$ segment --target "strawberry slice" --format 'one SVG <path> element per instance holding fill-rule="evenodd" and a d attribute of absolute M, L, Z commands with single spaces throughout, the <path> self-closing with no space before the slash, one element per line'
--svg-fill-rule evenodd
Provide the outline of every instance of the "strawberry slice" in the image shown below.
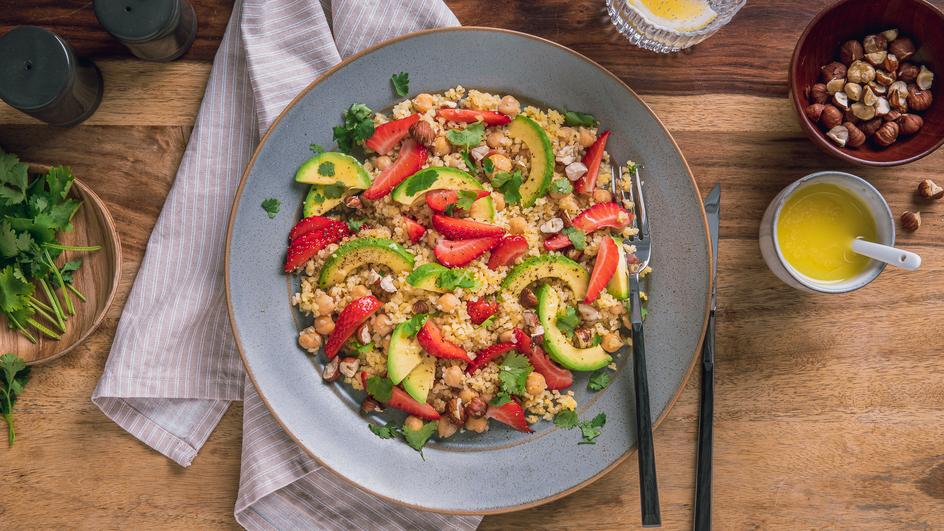
<path fill-rule="evenodd" d="M 417 340 L 422 348 L 431 355 L 438 358 L 449 359 L 459 359 L 468 362 L 472 361 L 465 350 L 451 342 L 443 338 L 440 329 L 429 318 L 416 335 Z"/>
<path fill-rule="evenodd" d="M 289 241 L 293 241 L 307 233 L 323 229 L 335 221 L 323 216 L 310 216 L 299 221 L 291 230 L 289 236 Z"/>
<path fill-rule="evenodd" d="M 438 214 L 434 214 L 432 218 L 432 224 L 434 228 L 448 238 L 458 240 L 464 240 L 496 236 L 500 236 L 504 234 L 504 230 L 497 226 L 464 218 L 456 218 Z"/>
<path fill-rule="evenodd" d="M 428 151 L 424 145 L 416 143 L 413 139 L 407 139 L 403 143 L 397 159 L 377 176 L 369 188 L 362 194 L 365 199 L 372 200 L 380 199 L 390 193 L 395 186 L 419 170 L 425 163 L 428 157 Z"/>
<path fill-rule="evenodd" d="M 573 219 L 572 223 L 574 227 L 588 234 L 598 229 L 606 227 L 620 229 L 624 228 L 632 222 L 634 215 L 613 201 L 606 203 L 598 203 L 585 210 Z M 564 249 L 573 245 L 568 236 L 561 232 L 545 240 L 544 247 L 550 251 Z"/>
<path fill-rule="evenodd" d="M 419 114 L 414 114 L 404 118 L 385 123 L 375 127 L 374 132 L 370 138 L 365 142 L 365 146 L 381 155 L 385 155 L 391 151 L 399 142 L 409 134 L 409 130 L 412 125 L 418 122 L 420 118 Z"/>
<path fill-rule="evenodd" d="M 335 328 L 329 336 L 324 347 L 325 353 L 329 359 L 333 359 L 341 349 L 344 344 L 365 321 L 383 305 L 376 297 L 368 295 L 354 300 L 343 309 L 336 321 Z"/>
<path fill-rule="evenodd" d="M 530 336 L 521 329 L 517 327 L 513 329 L 513 333 L 515 340 L 515 345 L 518 352 L 526 355 L 530 355 L 532 351 L 532 341 Z"/>
<path fill-rule="evenodd" d="M 614 274 L 619 262 L 619 251 L 616 242 L 611 238 L 607 237 L 602 239 L 594 264 L 584 302 L 586 304 L 592 303 L 606 286 Z"/>
<path fill-rule="evenodd" d="M 483 367 L 493 360 L 501 356 L 507 352 L 515 348 L 515 343 L 499 343 L 478 351 L 475 359 L 466 366 L 466 373 L 471 374 Z"/>
<path fill-rule="evenodd" d="M 343 222 L 328 220 L 331 222 L 320 230 L 312 230 L 293 240 L 287 252 L 284 268 L 284 272 L 291 272 L 302 265 L 331 243 L 336 243 L 351 234 L 347 224 Z"/>
<path fill-rule="evenodd" d="M 448 121 L 460 123 L 468 123 L 483 122 L 488 126 L 504 125 L 511 122 L 511 118 L 504 114 L 493 111 L 466 109 L 456 109 L 444 108 L 437 110 L 437 117 L 442 117 Z"/>
<path fill-rule="evenodd" d="M 410 396 L 407 392 L 394 385 L 390 399 L 384 404 L 386 405 L 395 408 L 417 417 L 427 420 L 438 420 L 441 416 L 431 405 L 418 402 Z M 363 387 L 366 391 L 368 377 L 366 372 L 361 372 L 361 379 Z"/>
<path fill-rule="evenodd" d="M 531 337 L 519 328 L 515 328 L 513 332 L 515 337 L 515 345 L 517 350 L 521 353 L 527 356 L 535 371 L 544 376 L 549 390 L 559 390 L 569 388 L 573 383 L 573 376 L 571 371 L 560 367 L 550 359 L 540 346 L 533 345 Z"/>
<path fill-rule="evenodd" d="M 509 265 L 528 252 L 528 244 L 525 237 L 518 235 L 513 235 L 502 238 L 490 256 L 487 264 L 490 269 L 494 270 L 501 266 Z"/>
<path fill-rule="evenodd" d="M 425 194 L 425 199 L 427 204 L 434 212 L 441 213 L 445 212 L 449 206 L 457 204 L 458 198 L 458 192 L 455 190 L 433 190 Z M 477 200 L 487 196 L 491 193 L 486 190 L 475 190 Z"/>
<path fill-rule="evenodd" d="M 592 193 L 596 185 L 596 182 L 605 147 L 610 131 L 606 130 L 601 134 L 587 150 L 581 162 L 587 167 L 587 171 L 575 184 L 574 188 L 579 193 L 588 194 Z M 616 178 L 619 176 L 614 176 L 611 178 Z"/>
<path fill-rule="evenodd" d="M 486 417 L 499 421 L 519 431 L 530 433 L 534 432 L 529 426 L 525 418 L 524 410 L 518 401 L 513 399 L 503 405 L 498 407 L 490 405 L 486 413 Z"/>
<path fill-rule="evenodd" d="M 551 251 L 559 251 L 567 248 L 571 246 L 572 242 L 568 236 L 562 233 L 558 233 L 546 239 L 543 244 L 546 250 Z"/>
<path fill-rule="evenodd" d="M 482 323 L 498 311 L 498 303 L 493 297 L 487 298 L 481 297 L 467 302 L 467 312 L 469 315 L 472 323 L 478 325 Z"/>
<path fill-rule="evenodd" d="M 413 219 L 407 216 L 402 216 L 403 221 L 407 235 L 412 243 L 417 243 L 422 238 L 426 231 L 426 228 Z"/>
<path fill-rule="evenodd" d="M 442 264 L 448 267 L 460 267 L 469 263 L 494 247 L 501 239 L 497 236 L 480 238 L 454 241 L 450 240 L 442 240 L 434 247 L 434 253 L 438 261 Z"/>

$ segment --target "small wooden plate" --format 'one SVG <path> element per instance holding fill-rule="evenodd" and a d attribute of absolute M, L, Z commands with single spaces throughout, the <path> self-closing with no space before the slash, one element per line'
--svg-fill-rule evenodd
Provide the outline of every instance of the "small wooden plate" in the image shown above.
<path fill-rule="evenodd" d="M 66 259 L 82 258 L 82 266 L 74 275 L 74 286 L 87 297 L 87 301 L 83 302 L 70 292 L 77 313 L 66 321 L 66 331 L 59 340 L 48 339 L 33 328 L 32 331 L 39 341 L 34 345 L 20 333 L 7 327 L 5 317 L 0 317 L 4 324 L 0 328 L 0 353 L 15 353 L 29 365 L 44 363 L 65 355 L 91 335 L 102 321 L 116 294 L 121 272 L 121 246 L 114 222 L 103 201 L 87 186 L 76 178 L 71 191 L 72 197 L 84 201 L 72 220 L 73 231 L 59 233 L 60 242 L 65 245 L 102 246 L 98 252 L 64 252 L 56 262 L 61 266 Z M 47 174 L 49 166 L 30 164 L 29 171 L 31 177 Z M 46 301 L 44 296 L 38 296 L 40 300 Z"/>

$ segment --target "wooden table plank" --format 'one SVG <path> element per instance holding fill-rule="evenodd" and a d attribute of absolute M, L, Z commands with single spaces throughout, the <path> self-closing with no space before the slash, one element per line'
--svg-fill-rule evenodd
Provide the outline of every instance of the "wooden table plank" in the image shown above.
<path fill-rule="evenodd" d="M 802 136 L 786 96 L 786 68 L 795 38 L 827 0 L 801 4 L 751 0 L 730 26 L 692 51 L 665 58 L 630 47 L 608 24 L 600 1 L 514 0 L 494 8 L 473 0 L 448 0 L 461 22 L 528 31 L 575 48 L 621 76 L 651 105 L 681 146 L 703 191 L 719 180 L 724 186 L 718 327 L 715 524 L 719 529 L 764 528 L 935 528 L 944 526 L 944 384 L 944 366 L 939 362 L 944 292 L 944 204 L 914 203 L 913 188 L 922 177 L 941 178 L 944 151 L 902 168 L 877 170 L 852 167 L 827 157 Z M 138 61 L 97 26 L 88 0 L 0 0 L 0 32 L 23 23 L 45 26 L 66 36 L 81 54 L 94 57 L 106 75 L 106 99 L 92 120 L 71 130 L 49 128 L 0 104 L 0 145 L 30 160 L 68 164 L 104 198 L 116 219 L 124 246 L 124 272 L 117 300 L 100 331 L 68 357 L 34 371 L 34 379 L 17 407 L 18 443 L 13 449 L 0 449 L 6 474 L 15 481 L 0 499 L 4 527 L 167 528 L 230 528 L 238 481 L 242 409 L 233 406 L 189 469 L 181 469 L 125 433 L 88 401 L 104 365 L 120 313 L 192 127 L 213 56 L 226 25 L 231 1 L 194 0 L 201 26 L 197 43 L 181 61 L 163 65 Z M 865 176 L 884 193 L 894 211 L 922 209 L 924 224 L 916 234 L 898 234 L 900 243 L 925 257 L 921 273 L 885 272 L 873 285 L 857 293 L 827 297 L 802 295 L 779 282 L 762 262 L 756 240 L 759 219 L 768 202 L 782 187 L 802 175 L 830 167 Z M 638 485 L 634 458 L 591 486 L 557 502 L 523 512 L 485 518 L 483 528 L 610 529 L 638 525 Z M 656 434 L 665 528 L 684 529 L 690 527 L 698 383 L 695 377 Z"/>

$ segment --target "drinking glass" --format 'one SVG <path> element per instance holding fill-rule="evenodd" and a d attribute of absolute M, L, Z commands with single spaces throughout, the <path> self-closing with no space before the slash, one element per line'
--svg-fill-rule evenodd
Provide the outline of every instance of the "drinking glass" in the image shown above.
<path fill-rule="evenodd" d="M 690 32 L 677 31 L 664 28 L 647 19 L 646 15 L 634 4 L 634 0 L 606 0 L 607 10 L 614 25 L 634 46 L 660 53 L 673 53 L 695 45 L 706 39 L 728 23 L 747 1 L 745 0 L 708 0 L 711 7 L 718 16 L 703 28 Z"/>

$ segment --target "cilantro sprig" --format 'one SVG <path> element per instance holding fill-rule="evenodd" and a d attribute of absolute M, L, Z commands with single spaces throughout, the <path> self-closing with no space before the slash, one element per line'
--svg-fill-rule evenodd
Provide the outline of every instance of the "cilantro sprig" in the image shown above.
<path fill-rule="evenodd" d="M 365 105 L 360 103 L 354 103 L 343 114 L 344 124 L 333 127 L 333 138 L 341 151 L 349 154 L 357 143 L 364 141 L 371 137 L 375 127 L 372 118 L 373 111 Z"/>
<path fill-rule="evenodd" d="M 453 145 L 468 148 L 479 145 L 483 140 L 485 133 L 485 125 L 481 122 L 477 122 L 469 125 L 464 129 L 455 129 L 447 131 L 446 136 L 447 140 Z"/>
<path fill-rule="evenodd" d="M 520 190 L 522 183 L 522 174 L 518 169 L 511 172 L 499 172 L 494 174 L 491 179 L 492 186 L 503 194 L 506 203 L 511 204 L 518 204 L 521 200 Z"/>
<path fill-rule="evenodd" d="M 409 92 L 409 74 L 405 72 L 400 72 L 400 73 L 392 75 L 390 79 L 392 86 L 396 94 L 400 97 L 405 97 Z"/>
<path fill-rule="evenodd" d="M 557 327 L 568 337 L 572 337 L 576 328 L 580 326 L 580 319 L 575 308 L 572 306 L 566 306 L 557 316 L 556 323 Z"/>
<path fill-rule="evenodd" d="M 281 204 L 279 199 L 273 198 L 268 198 L 262 201 L 261 206 L 265 211 L 270 219 L 274 219 L 280 211 Z"/>
<path fill-rule="evenodd" d="M 573 111 L 564 111 L 564 124 L 568 126 L 577 126 L 592 127 L 598 123 L 594 116 L 592 114 Z"/>
<path fill-rule="evenodd" d="M 511 352 L 505 356 L 499 366 L 499 391 L 490 403 L 495 406 L 500 406 L 505 404 L 510 401 L 512 396 L 524 396 L 526 393 L 525 385 L 529 374 L 533 371 L 533 367 L 527 357 L 517 352 Z"/>
<path fill-rule="evenodd" d="M 402 436 L 405 441 L 410 447 L 419 452 L 421 457 L 425 460 L 422 450 L 433 435 L 437 430 L 437 422 L 428 422 L 423 424 L 420 428 L 415 430 L 411 429 L 405 425 L 399 428 L 391 424 L 382 425 L 368 424 L 370 431 L 382 439 L 393 439 Z"/>
<path fill-rule="evenodd" d="M 8 430 L 8 443 L 11 448 L 15 440 L 15 432 L 13 418 L 13 406 L 27 384 L 30 370 L 23 360 L 14 354 L 9 353 L 0 356 L 0 413 L 6 422 Z"/>
<path fill-rule="evenodd" d="M 563 429 L 568 429 L 578 428 L 581 432 L 582 440 L 577 444 L 596 444 L 596 438 L 602 434 L 602 429 L 606 422 L 606 415 L 602 412 L 589 421 L 580 421 L 575 411 L 571 410 L 564 410 L 555 415 L 554 424 Z"/>

